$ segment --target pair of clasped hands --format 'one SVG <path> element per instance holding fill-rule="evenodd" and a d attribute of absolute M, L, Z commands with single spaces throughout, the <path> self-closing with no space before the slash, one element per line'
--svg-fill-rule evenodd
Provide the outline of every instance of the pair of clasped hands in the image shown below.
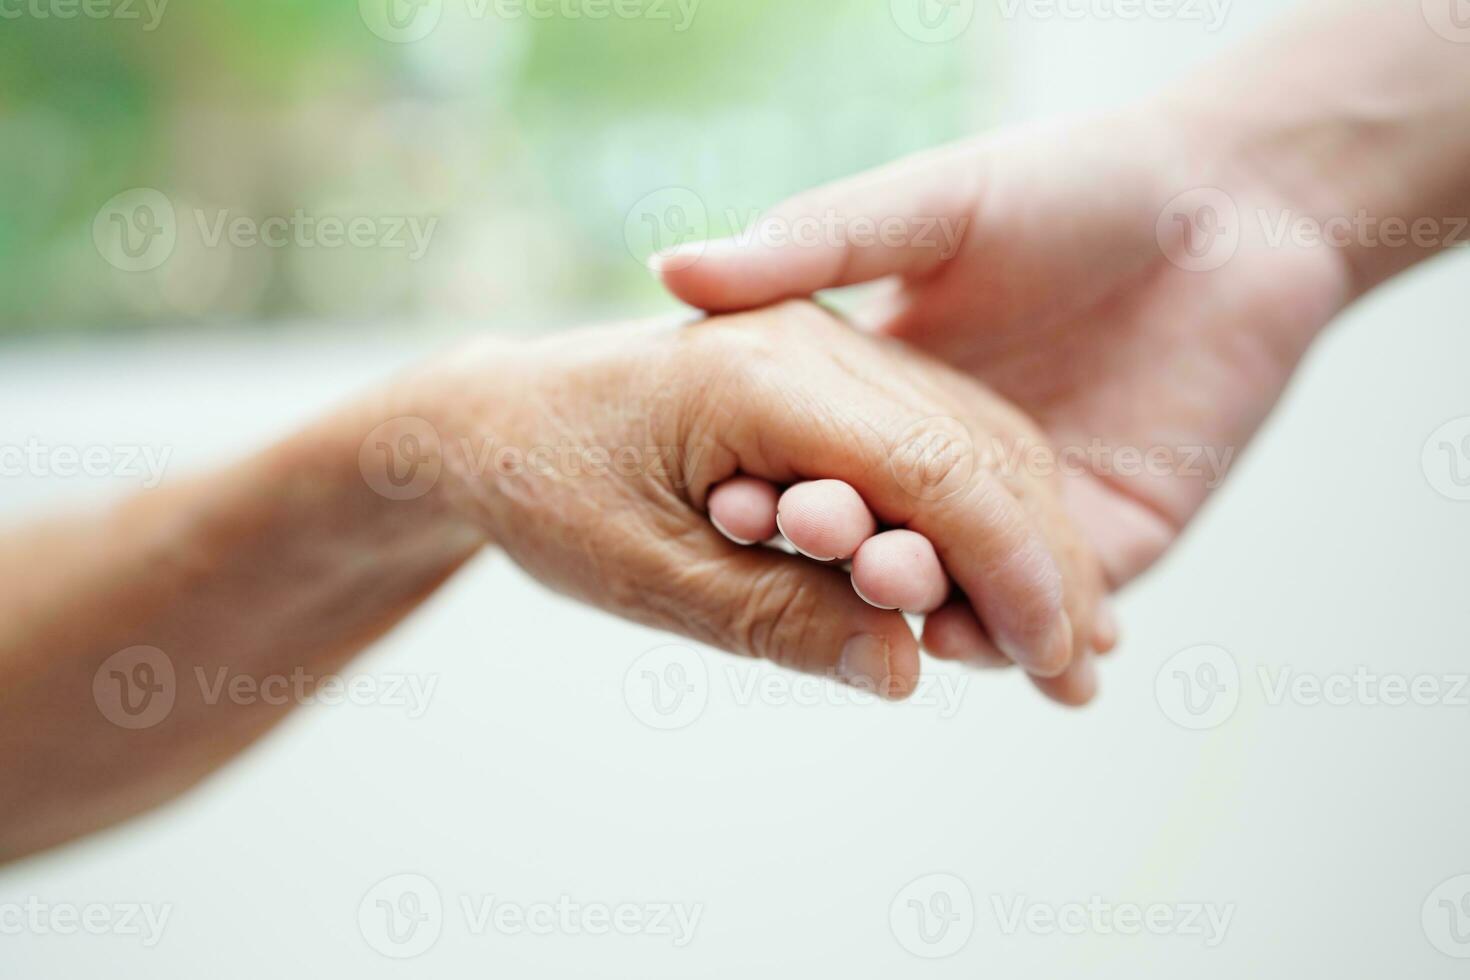
<path fill-rule="evenodd" d="M 711 315 L 675 326 L 626 325 L 489 350 L 481 366 L 508 380 L 501 419 L 526 444 L 658 447 L 680 464 L 622 471 L 599 479 L 492 472 L 475 482 L 489 537 L 544 583 L 625 617 L 902 700 L 919 684 L 921 654 L 982 667 L 1020 666 L 1046 695 L 1068 706 L 1086 703 L 1097 693 L 1096 659 L 1119 641 L 1107 596 L 1162 555 L 1222 475 L 1195 469 L 1130 471 L 1057 465 L 1063 447 L 1102 446 L 1106 452 L 1237 448 L 1261 422 L 1311 338 L 1349 296 L 1342 261 L 1323 250 L 1266 249 L 1246 240 L 1224 268 L 1201 273 L 1172 253 L 1192 243 L 1160 240 L 1158 218 L 1174 195 L 1186 135 L 1159 111 L 1133 111 L 944 148 L 786 201 L 759 219 L 793 227 L 811 217 L 839 227 L 964 228 L 956 249 L 921 235 L 811 244 L 759 233 L 689 245 L 651 257 L 652 270 L 675 297 Z M 873 282 L 843 318 L 809 299 L 819 290 Z M 918 638 L 904 614 L 924 617 Z"/>

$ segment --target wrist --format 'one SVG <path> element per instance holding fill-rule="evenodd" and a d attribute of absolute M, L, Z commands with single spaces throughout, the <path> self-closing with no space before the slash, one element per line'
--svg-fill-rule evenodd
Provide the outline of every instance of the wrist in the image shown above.
<path fill-rule="evenodd" d="M 354 554 L 416 566 L 455 565 L 487 542 L 484 533 L 458 507 L 447 476 L 443 434 L 438 431 L 414 380 L 405 378 L 325 418 L 264 455 L 265 482 L 277 496 L 291 496 Z"/>
<path fill-rule="evenodd" d="M 1456 48 L 1425 28 L 1418 4 L 1406 3 L 1312 12 L 1226 62 L 1201 73 L 1156 101 L 1165 119 L 1180 132 L 1197 185 L 1204 181 L 1254 200 L 1243 219 L 1266 227 L 1271 244 L 1329 249 L 1342 265 L 1348 302 L 1425 258 L 1470 239 L 1470 181 L 1465 177 L 1470 145 L 1466 92 L 1470 65 Z"/>

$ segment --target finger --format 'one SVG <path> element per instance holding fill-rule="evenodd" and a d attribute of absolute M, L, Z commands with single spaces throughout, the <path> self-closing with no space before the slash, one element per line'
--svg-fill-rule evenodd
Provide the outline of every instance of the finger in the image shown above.
<path fill-rule="evenodd" d="M 953 580 L 970 600 L 996 646 L 1031 673 L 1054 678 L 1064 670 L 1074 654 L 1072 626 L 1065 610 L 1062 569 L 1033 518 L 1002 477 L 983 464 L 976 447 L 980 438 L 960 419 L 920 415 L 922 410 L 890 396 L 886 388 L 870 379 L 854 385 L 852 365 L 815 359 L 800 369 L 808 375 L 822 377 L 832 393 L 827 400 L 793 408 L 790 371 L 777 360 L 752 361 L 727 383 L 739 384 L 748 408 L 739 418 L 721 418 L 726 444 L 760 447 L 740 459 L 744 472 L 779 481 L 817 475 L 845 483 L 882 523 L 915 531 L 930 539 Z M 775 311 L 730 318 L 703 326 L 699 356 L 707 358 L 729 348 L 745 350 L 771 342 L 761 333 L 794 324 L 803 327 L 802 344 L 846 343 L 850 330 L 811 304 L 789 303 Z M 841 554 L 836 548 L 809 551 L 823 558 Z M 1090 636 L 1091 617 L 1078 621 Z"/>
<path fill-rule="evenodd" d="M 912 531 L 901 529 L 884 532 L 868 538 L 857 550 L 852 562 L 852 584 L 859 596 L 879 608 L 898 609 L 911 613 L 924 614 L 939 609 L 950 593 L 950 583 L 933 546 L 925 537 Z"/>
<path fill-rule="evenodd" d="M 978 193 L 979 169 L 974 149 L 933 150 L 793 197 L 766 212 L 749 231 L 737 238 L 692 244 L 654 256 L 649 265 L 676 297 L 711 312 L 744 309 L 894 274 L 917 276 L 928 274 L 960 250 Z"/>
<path fill-rule="evenodd" d="M 962 597 L 955 597 L 926 617 L 922 638 L 923 648 L 938 659 L 962 662 L 983 669 L 998 669 L 1015 667 L 1014 662 L 999 651 L 981 626 L 969 602 Z"/>
<path fill-rule="evenodd" d="M 777 534 L 777 508 L 779 496 L 777 488 L 768 481 L 746 476 L 736 476 L 715 487 L 710 493 L 707 504 L 711 521 L 720 532 L 737 544 L 749 545 L 769 540 Z"/>
<path fill-rule="evenodd" d="M 1119 629 L 1112 602 L 1104 596 L 1099 602 L 1096 613 L 1092 641 L 1093 648 L 1100 654 L 1106 654 L 1116 648 L 1119 638 Z"/>
<path fill-rule="evenodd" d="M 848 484 L 838 480 L 819 480 L 795 484 L 780 496 L 777 513 L 777 523 L 783 535 L 805 556 L 821 561 L 845 560 L 852 557 L 863 543 L 875 533 L 877 524 L 862 497 Z"/>
<path fill-rule="evenodd" d="M 923 648 L 939 659 L 955 661 L 983 669 L 1009 668 L 1014 664 L 994 647 L 970 608 L 963 600 L 954 600 L 927 617 L 923 633 Z M 1097 691 L 1095 666 L 1091 652 L 1084 652 L 1057 678 L 1032 678 L 1033 683 L 1049 698 L 1067 706 L 1080 706 L 1092 700 Z"/>
<path fill-rule="evenodd" d="M 920 671 L 917 641 L 901 613 L 873 608 L 854 593 L 842 569 L 818 565 L 800 557 L 769 549 L 735 548 L 709 531 L 721 553 L 693 563 L 699 574 L 673 577 L 667 597 L 679 606 L 677 616 L 688 632 L 708 632 L 708 641 L 728 650 L 768 660 L 785 667 L 825 676 L 895 701 L 909 696 L 917 684 Z"/>
<path fill-rule="evenodd" d="M 1089 649 L 1076 656 L 1063 673 L 1055 678 L 1031 677 L 1032 681 L 1046 696 L 1059 703 L 1071 707 L 1080 707 L 1090 702 L 1097 694 L 1098 686 L 1095 656 Z"/>

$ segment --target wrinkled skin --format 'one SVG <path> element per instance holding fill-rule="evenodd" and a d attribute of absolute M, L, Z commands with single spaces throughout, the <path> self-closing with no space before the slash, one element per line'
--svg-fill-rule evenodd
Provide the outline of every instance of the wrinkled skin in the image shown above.
<path fill-rule="evenodd" d="M 1248 157 L 1211 146 L 1208 128 L 1155 102 L 1123 113 L 1020 129 L 905 159 L 877 171 L 800 195 L 768 211 L 761 221 L 791 225 L 804 215 L 962 221 L 965 237 L 953 255 L 931 246 L 771 245 L 760 240 L 705 243 L 653 263 L 675 295 L 708 311 L 738 309 L 834 287 L 881 279 L 885 285 L 854 314 L 865 326 L 933 354 L 978 378 L 1035 420 L 1055 446 L 1171 451 L 1178 462 L 1166 473 L 1118 475 L 1098 466 L 1064 477 L 1067 505 L 1117 587 L 1143 571 L 1169 547 L 1264 420 L 1314 336 L 1353 297 L 1349 271 L 1337 250 L 1271 242 L 1254 216 L 1289 203 Z M 1201 226 L 1160 220 L 1178 194 L 1209 186 L 1224 189 L 1240 211 L 1240 245 L 1221 267 L 1195 272 L 1184 246 L 1202 249 Z M 1215 215 L 1189 213 L 1190 221 L 1214 221 Z"/>
<path fill-rule="evenodd" d="M 1090 636 L 1102 584 L 1101 570 L 1066 519 L 1054 481 L 987 469 L 963 440 L 1035 443 L 1041 436 L 1025 418 L 970 379 L 909 349 L 857 332 L 809 303 L 790 304 L 671 330 L 653 325 L 582 332 L 524 345 L 492 344 L 452 356 L 414 385 L 424 395 L 415 413 L 431 421 L 441 436 L 449 501 L 531 574 L 559 591 L 626 617 L 724 648 L 902 697 L 912 691 L 919 673 L 918 646 L 902 614 L 864 603 L 842 569 L 768 549 L 740 547 L 715 530 L 704 511 L 710 488 L 740 472 L 782 485 L 828 477 L 850 483 L 886 525 L 909 528 L 930 542 L 986 627 L 1028 653 L 1058 699 L 1077 703 L 1092 696 L 1067 670 Z M 542 467 L 489 465 L 472 447 L 487 439 L 500 448 L 558 447 L 557 462 Z M 567 448 L 604 451 L 616 462 L 595 475 L 565 462 Z M 939 426 L 945 451 L 930 457 L 909 451 Z"/>

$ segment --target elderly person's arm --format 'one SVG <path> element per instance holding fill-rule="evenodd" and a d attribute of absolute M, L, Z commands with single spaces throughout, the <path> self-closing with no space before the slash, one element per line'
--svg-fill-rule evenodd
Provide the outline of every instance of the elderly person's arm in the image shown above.
<path fill-rule="evenodd" d="M 235 698 L 220 678 L 273 679 L 329 676 L 410 611 L 483 545 L 499 546 L 543 583 L 612 612 L 717 646 L 901 697 L 913 689 L 919 670 L 917 643 L 901 614 L 863 602 L 841 569 L 770 549 L 740 548 L 715 531 L 704 514 L 708 489 L 740 472 L 780 484 L 830 476 L 854 485 L 887 525 L 909 527 L 933 541 L 949 573 L 966 593 L 1005 597 L 1009 625 L 1024 643 L 1045 644 L 1063 621 L 1090 624 L 1101 576 L 1062 519 L 1053 487 L 1042 481 L 995 476 L 965 457 L 938 469 L 901 451 L 935 417 L 1002 441 L 1036 438 L 1025 421 L 960 375 L 850 330 L 808 304 L 793 305 L 680 329 L 625 325 L 529 343 L 490 342 L 446 356 L 232 468 L 128 500 L 105 514 L 21 530 L 0 541 L 0 766 L 0 858 L 12 858 L 100 828 L 176 796 L 279 722 L 297 698 Z M 516 613 L 486 596 L 486 620 Z M 1071 648 L 1047 650 L 1059 674 Z"/>

